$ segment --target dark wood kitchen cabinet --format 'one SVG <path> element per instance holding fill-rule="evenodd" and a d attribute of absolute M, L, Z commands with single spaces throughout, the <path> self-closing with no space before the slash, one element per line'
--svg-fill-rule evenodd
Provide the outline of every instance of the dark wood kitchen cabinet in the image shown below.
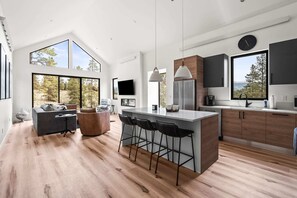
<path fill-rule="evenodd" d="M 222 119 L 222 130 L 223 136 L 228 136 L 233 137 L 240 138 L 253 141 L 261 142 L 265 143 L 265 112 L 252 111 L 234 110 L 223 110 Z"/>
<path fill-rule="evenodd" d="M 228 81 L 227 82 L 228 64 L 228 56 L 225 54 L 219 54 L 221 55 L 217 55 L 204 58 L 204 87 L 227 87 Z"/>
<path fill-rule="evenodd" d="M 192 79 L 196 80 L 196 110 L 199 110 L 199 107 L 203 105 L 205 96 L 208 94 L 207 89 L 203 87 L 203 75 L 204 71 L 203 58 L 197 55 L 194 56 L 186 57 L 184 59 L 184 65 L 186 65 L 190 71 L 192 75 Z M 176 59 L 178 60 L 174 60 L 174 75 L 181 64 L 182 66 L 182 61 L 183 59 Z M 174 81 L 175 81 L 184 80 L 182 79 L 176 79 L 175 77 Z"/>
<path fill-rule="evenodd" d="M 266 117 L 265 112 L 251 111 L 242 111 L 242 138 L 248 140 L 260 142 L 265 143 L 265 127 Z"/>
<path fill-rule="evenodd" d="M 249 110 L 242 110 L 222 109 L 222 132 L 223 136 L 227 136 L 231 137 L 240 138 L 246 140 L 264 143 L 285 148 L 292 149 L 293 145 L 293 138 L 294 128 L 297 127 L 297 115 L 288 113 L 276 112 L 251 111 Z"/>
<path fill-rule="evenodd" d="M 297 80 L 296 76 L 297 72 L 297 39 L 294 39 L 285 41 L 281 42 L 275 43 L 269 45 L 270 75 L 270 84 L 272 85 L 283 84 L 297 84 Z"/>
<path fill-rule="evenodd" d="M 223 136 L 228 136 L 232 137 L 241 138 L 242 137 L 241 128 L 241 111 L 237 110 L 229 110 L 226 109 L 222 110 L 222 132 Z"/>
<path fill-rule="evenodd" d="M 291 149 L 293 144 L 293 132 L 295 127 L 296 127 L 295 123 L 295 119 L 296 119 L 294 114 L 278 113 L 267 113 L 266 116 L 266 143 L 278 146 L 289 148 Z"/>

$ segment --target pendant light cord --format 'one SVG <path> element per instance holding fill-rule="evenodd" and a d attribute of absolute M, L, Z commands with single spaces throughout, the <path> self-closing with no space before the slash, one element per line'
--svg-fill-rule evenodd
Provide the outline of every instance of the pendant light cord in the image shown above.
<path fill-rule="evenodd" d="M 182 24 L 182 66 L 184 66 L 184 13 L 183 15 L 184 9 L 184 0 L 182 0 L 182 18 L 181 16 L 182 20 L 181 22 Z"/>
<path fill-rule="evenodd" d="M 157 68 L 157 0 L 155 0 L 155 68 Z"/>

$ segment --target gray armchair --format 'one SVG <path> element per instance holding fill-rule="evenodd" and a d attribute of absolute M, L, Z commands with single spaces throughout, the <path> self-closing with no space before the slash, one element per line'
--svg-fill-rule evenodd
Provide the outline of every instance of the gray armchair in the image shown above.
<path fill-rule="evenodd" d="M 111 108 L 111 99 L 101 99 L 100 104 L 97 108 L 98 113 L 99 112 L 103 111 L 107 111 L 110 112 Z"/>

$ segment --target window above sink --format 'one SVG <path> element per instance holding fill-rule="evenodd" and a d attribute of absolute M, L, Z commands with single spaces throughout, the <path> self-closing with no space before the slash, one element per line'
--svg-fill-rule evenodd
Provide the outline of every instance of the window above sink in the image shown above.
<path fill-rule="evenodd" d="M 251 53 L 242 55 L 236 56 L 231 57 L 231 100 L 241 99 L 238 97 L 242 94 L 246 94 L 248 100 L 263 100 L 268 98 L 268 70 L 268 50 L 263 51 Z"/>

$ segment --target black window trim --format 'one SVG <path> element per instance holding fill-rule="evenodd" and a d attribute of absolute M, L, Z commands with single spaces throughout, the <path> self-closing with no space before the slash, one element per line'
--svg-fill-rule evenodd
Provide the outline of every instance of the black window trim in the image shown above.
<path fill-rule="evenodd" d="M 246 98 L 249 100 L 261 100 L 268 99 L 268 71 L 269 67 L 268 56 L 268 50 L 261 50 L 263 51 L 258 51 L 244 54 L 240 55 L 232 56 L 231 59 L 231 100 L 239 100 L 239 98 L 234 98 L 233 92 L 234 84 L 234 80 L 233 82 L 234 76 L 234 60 L 235 58 L 239 58 L 249 56 L 260 54 L 266 53 L 266 97 L 264 98 Z M 241 99 L 245 99 L 245 96 L 244 98 Z"/>
<path fill-rule="evenodd" d="M 160 91 L 161 89 L 160 82 L 158 82 L 158 105 L 160 108 L 161 103 L 160 105 L 161 100 Z M 162 74 L 168 75 L 167 74 L 167 71 L 163 72 L 160 72 L 160 76 Z M 167 78 L 167 77 L 166 75 L 166 80 Z"/>
<path fill-rule="evenodd" d="M 87 54 L 93 59 L 97 62 L 98 62 L 100 66 L 98 74 L 99 73 L 102 71 L 102 64 L 96 59 L 91 55 L 83 48 L 76 42 L 75 41 L 71 41 L 74 43 L 82 50 Z M 72 55 L 73 53 L 73 45 L 72 47 Z M 74 69 L 76 69 L 75 67 Z M 74 65 L 73 66 L 74 68 Z"/>
<path fill-rule="evenodd" d="M 67 65 L 68 70 L 69 68 L 70 58 L 69 54 L 70 56 L 69 52 L 70 52 L 69 46 L 70 40 L 68 39 L 61 41 L 45 47 L 38 49 L 34 51 L 30 52 L 29 59 L 30 59 L 29 62 L 30 64 L 35 65 L 37 64 L 32 63 L 32 53 L 48 48 L 58 44 L 62 43 L 66 41 L 68 41 L 68 48 L 67 46 L 68 54 L 68 58 L 67 62 L 68 60 L 66 67 Z M 57 67 L 60 68 L 64 68 L 62 67 Z M 48 66 L 47 64 L 46 66 Z"/>
<path fill-rule="evenodd" d="M 114 84 L 115 82 L 113 81 L 118 80 L 117 76 L 116 78 L 112 78 L 112 96 L 113 100 L 118 100 L 118 98 L 115 99 L 114 94 Z"/>
<path fill-rule="evenodd" d="M 57 76 L 58 78 L 58 103 L 60 103 L 60 79 L 61 77 L 72 78 L 79 78 L 80 80 L 80 108 L 82 108 L 82 79 L 86 79 L 85 78 L 89 79 L 98 80 L 98 106 L 100 103 L 100 78 L 88 77 L 84 76 L 80 76 L 62 75 L 53 74 L 43 73 L 32 73 L 31 77 L 32 87 L 32 108 L 34 108 L 34 87 L 33 76 L 36 75 L 42 75 L 53 76 Z"/>

